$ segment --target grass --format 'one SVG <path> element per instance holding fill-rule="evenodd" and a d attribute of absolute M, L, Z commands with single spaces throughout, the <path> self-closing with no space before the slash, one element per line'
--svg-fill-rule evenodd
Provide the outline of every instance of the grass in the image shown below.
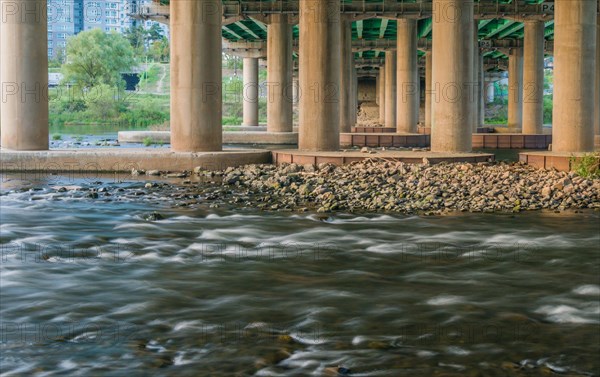
<path fill-rule="evenodd" d="M 222 124 L 225 125 L 240 125 L 242 122 L 242 118 L 235 116 L 231 116 L 233 117 L 223 117 L 223 121 Z"/>
<path fill-rule="evenodd" d="M 56 134 L 52 136 L 52 140 L 57 141 L 62 140 L 62 136 L 60 134 Z"/>
<path fill-rule="evenodd" d="M 580 176 L 586 178 L 591 179 L 595 179 L 600 178 L 600 153 L 587 153 L 580 157 L 571 156 L 570 160 L 570 164 L 573 171 Z"/>
<path fill-rule="evenodd" d="M 149 137 L 145 137 L 142 142 L 144 146 L 148 147 L 154 145 L 155 143 L 153 139 Z"/>
<path fill-rule="evenodd" d="M 92 97 L 83 95 L 81 90 L 73 90 L 53 88 L 50 91 L 50 125 L 59 126 L 73 124 L 93 125 L 106 124 L 118 124 L 125 128 L 136 127 L 147 127 L 169 121 L 169 97 L 135 92 L 118 92 L 111 88 L 106 88 L 101 92 L 102 96 Z M 114 97 L 117 92 L 121 97 Z"/>

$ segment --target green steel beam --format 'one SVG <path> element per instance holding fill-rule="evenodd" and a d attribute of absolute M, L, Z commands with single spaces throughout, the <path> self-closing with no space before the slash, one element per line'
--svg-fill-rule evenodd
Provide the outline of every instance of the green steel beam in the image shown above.
<path fill-rule="evenodd" d="M 514 25 L 503 32 L 499 34 L 499 39 L 505 38 L 518 31 L 524 28 L 524 24 L 522 23 L 516 23 L 516 25 Z"/>
<path fill-rule="evenodd" d="M 428 18 L 423 20 L 419 23 L 419 28 L 418 37 L 421 38 L 427 37 L 431 32 L 432 28 L 432 18 Z"/>
<path fill-rule="evenodd" d="M 383 39 L 385 35 L 386 30 L 388 26 L 389 20 L 387 19 L 382 19 L 380 28 L 379 37 L 381 39 Z"/>
<path fill-rule="evenodd" d="M 550 38 L 551 36 L 553 40 L 554 34 L 554 20 L 552 20 L 545 23 L 545 29 L 544 34 L 545 38 Z"/>
<path fill-rule="evenodd" d="M 239 22 L 235 24 L 243 29 L 243 30 L 249 34 L 257 40 L 262 39 L 256 34 L 248 27 L 242 22 Z"/>
<path fill-rule="evenodd" d="M 514 21 L 506 20 L 505 19 L 505 23 L 498 27 L 494 30 L 486 35 L 485 38 L 486 39 L 490 39 L 495 35 L 501 32 L 510 27 L 514 24 Z"/>
<path fill-rule="evenodd" d="M 251 18 L 251 19 L 258 28 L 262 29 L 265 34 L 267 33 L 267 26 L 262 22 L 258 20 L 254 19 Z"/>
<path fill-rule="evenodd" d="M 236 38 L 240 40 L 245 39 L 233 31 L 231 29 L 229 26 L 225 26 L 225 24 L 222 28 L 227 32 L 232 35 Z"/>
<path fill-rule="evenodd" d="M 493 21 L 495 21 L 495 19 L 487 19 L 485 20 L 480 20 L 478 26 L 478 30 L 481 30 L 485 28 L 485 26 L 486 26 Z"/>
<path fill-rule="evenodd" d="M 361 20 L 360 20 L 356 22 L 356 27 L 358 39 L 363 39 L 363 34 L 364 22 Z"/>

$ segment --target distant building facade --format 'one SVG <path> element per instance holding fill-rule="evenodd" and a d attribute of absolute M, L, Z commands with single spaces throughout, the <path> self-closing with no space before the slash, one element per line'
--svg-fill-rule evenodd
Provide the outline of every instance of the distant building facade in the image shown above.
<path fill-rule="evenodd" d="M 129 15 L 139 6 L 152 0 L 47 0 L 48 8 L 48 57 L 54 57 L 58 51 L 66 48 L 67 39 L 83 31 L 94 29 L 100 29 L 105 32 L 125 33 L 131 26 L 138 25 L 150 27 L 153 22 L 143 21 L 134 19 Z M 166 27 L 161 25 L 164 32 Z"/>

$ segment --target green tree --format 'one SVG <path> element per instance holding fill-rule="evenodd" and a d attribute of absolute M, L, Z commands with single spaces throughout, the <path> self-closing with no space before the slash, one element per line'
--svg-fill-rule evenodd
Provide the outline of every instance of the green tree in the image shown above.
<path fill-rule="evenodd" d="M 128 40 L 131 45 L 136 51 L 140 52 L 144 50 L 145 41 L 148 37 L 148 33 L 142 25 L 134 26 L 133 25 L 124 33 L 124 37 Z"/>
<path fill-rule="evenodd" d="M 169 61 L 170 52 L 169 47 L 169 43 L 168 38 L 164 37 L 161 39 L 153 42 L 150 48 L 149 54 L 154 61 L 164 62 Z"/>
<path fill-rule="evenodd" d="M 98 29 L 82 32 L 68 40 L 66 53 L 67 59 L 61 68 L 64 75 L 64 81 L 83 87 L 93 87 L 97 85 L 104 84 L 111 86 L 122 86 L 124 82 L 121 77 L 122 72 L 131 71 L 135 63 L 134 50 L 127 40 L 121 35 L 114 32 L 105 33 Z"/>
<path fill-rule="evenodd" d="M 151 42 L 158 41 L 164 38 L 162 29 L 158 23 L 153 23 L 150 28 L 146 30 L 147 39 Z"/>

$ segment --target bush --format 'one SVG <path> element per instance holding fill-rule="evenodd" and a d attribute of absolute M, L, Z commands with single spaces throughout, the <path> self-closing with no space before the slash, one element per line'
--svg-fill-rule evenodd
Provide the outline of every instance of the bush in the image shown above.
<path fill-rule="evenodd" d="M 223 121 L 222 124 L 225 125 L 240 125 L 242 122 L 242 118 L 238 117 L 223 117 Z"/>
<path fill-rule="evenodd" d="M 120 114 L 126 111 L 127 106 L 121 92 L 118 88 L 102 84 L 92 88 L 88 91 L 85 98 L 85 102 L 87 109 L 88 116 L 103 121 L 112 121 L 118 119 Z"/>
<path fill-rule="evenodd" d="M 162 124 L 169 120 L 169 98 L 164 96 L 146 95 L 135 92 L 126 92 L 118 88 L 105 85 L 99 85 L 89 90 L 82 90 L 77 88 L 63 89 L 52 89 L 49 105 L 50 115 L 50 124 L 55 127 L 69 123 L 92 124 L 122 124 L 127 126 L 146 127 L 157 124 Z"/>
<path fill-rule="evenodd" d="M 572 170 L 576 172 L 580 176 L 586 178 L 593 179 L 600 178 L 600 153 L 588 153 L 590 154 L 585 154 L 581 157 L 576 157 L 572 156 L 570 160 Z"/>

